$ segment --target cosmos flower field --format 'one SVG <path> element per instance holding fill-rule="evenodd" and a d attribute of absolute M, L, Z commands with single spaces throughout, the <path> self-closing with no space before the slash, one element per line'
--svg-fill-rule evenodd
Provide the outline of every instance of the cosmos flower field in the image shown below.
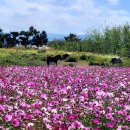
<path fill-rule="evenodd" d="M 12 66 L 10 67 L 0 67 L 0 130 L 130 130 L 130 68 L 116 67 L 109 67 L 105 68 L 99 67 L 74 67 L 60 66 L 56 67 L 52 66 L 48 67 L 43 66 L 33 67 L 28 67 Z"/>

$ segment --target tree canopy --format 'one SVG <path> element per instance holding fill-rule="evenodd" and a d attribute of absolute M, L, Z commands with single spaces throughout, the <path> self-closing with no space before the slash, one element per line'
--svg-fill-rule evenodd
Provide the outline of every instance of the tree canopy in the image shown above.
<path fill-rule="evenodd" d="M 2 29 L 0 27 L 0 47 L 4 47 L 4 46 L 8 47 L 12 47 L 16 45 L 16 44 L 20 44 L 25 46 L 30 45 L 42 46 L 47 44 L 48 40 L 47 36 L 46 31 L 42 30 L 44 31 L 41 31 L 41 32 L 36 29 L 32 26 L 28 29 L 29 30 L 17 32 L 15 31 L 7 33 L 4 33 Z"/>

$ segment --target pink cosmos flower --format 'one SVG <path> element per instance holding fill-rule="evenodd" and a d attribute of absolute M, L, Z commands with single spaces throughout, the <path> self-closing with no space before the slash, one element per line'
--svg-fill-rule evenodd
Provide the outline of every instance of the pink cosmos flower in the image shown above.
<path fill-rule="evenodd" d="M 83 130 L 90 130 L 90 128 L 88 127 L 84 127 Z"/>
<path fill-rule="evenodd" d="M 25 119 L 30 120 L 32 120 L 32 115 L 27 115 L 26 114 Z"/>
<path fill-rule="evenodd" d="M 100 124 L 100 120 L 96 118 L 94 120 L 93 118 L 93 123 L 98 124 Z"/>
<path fill-rule="evenodd" d="M 108 119 L 112 120 L 113 118 L 113 117 L 112 113 L 107 113 L 106 115 L 106 119 Z"/>
<path fill-rule="evenodd" d="M 100 91 L 101 90 L 100 87 L 95 87 L 95 91 Z"/>
<path fill-rule="evenodd" d="M 102 87 L 106 89 L 108 88 L 108 85 L 106 83 L 102 83 Z"/>
<path fill-rule="evenodd" d="M 105 125 L 109 128 L 114 128 L 114 123 L 110 122 L 111 123 L 108 123 Z"/>
<path fill-rule="evenodd" d="M 116 113 L 118 113 L 118 115 L 122 115 L 123 116 L 127 114 L 128 113 L 124 110 L 120 110 Z"/>
<path fill-rule="evenodd" d="M 84 128 L 83 124 L 81 122 L 77 121 L 75 121 L 74 124 L 75 128 L 81 129 Z"/>
<path fill-rule="evenodd" d="M 4 119 L 7 123 L 8 122 L 12 120 L 12 115 L 5 115 Z"/>
<path fill-rule="evenodd" d="M 12 126 L 17 127 L 21 124 L 20 123 L 17 119 L 13 119 L 12 122 Z"/>
<path fill-rule="evenodd" d="M 129 126 L 125 125 L 121 127 L 124 128 L 122 129 L 129 130 Z"/>
<path fill-rule="evenodd" d="M 34 82 L 28 82 L 27 85 L 30 86 L 34 86 Z"/>
<path fill-rule="evenodd" d="M 34 105 L 35 108 L 40 108 L 41 106 L 41 104 L 39 103 L 37 103 L 35 104 Z"/>
<path fill-rule="evenodd" d="M 78 118 L 78 116 L 74 114 L 70 114 L 69 116 L 69 120 L 72 121 Z"/>
<path fill-rule="evenodd" d="M 122 130 L 122 126 L 120 124 L 117 128 L 117 130 Z"/>
<path fill-rule="evenodd" d="M 81 80 L 81 78 L 77 77 L 75 80 L 75 82 L 80 82 Z"/>
<path fill-rule="evenodd" d="M 5 128 L 4 127 L 0 125 L 0 130 L 5 130 Z"/>
<path fill-rule="evenodd" d="M 34 110 L 33 114 L 34 112 L 34 116 L 38 116 L 42 113 L 38 110 Z"/>
<path fill-rule="evenodd" d="M 130 121 L 130 115 L 129 115 L 125 118 L 129 123 Z"/>
<path fill-rule="evenodd" d="M 47 100 L 47 95 L 43 93 L 42 93 L 40 97 L 43 99 Z"/>
<path fill-rule="evenodd" d="M 0 111 L 5 111 L 5 109 L 6 109 L 4 105 L 0 105 Z"/>

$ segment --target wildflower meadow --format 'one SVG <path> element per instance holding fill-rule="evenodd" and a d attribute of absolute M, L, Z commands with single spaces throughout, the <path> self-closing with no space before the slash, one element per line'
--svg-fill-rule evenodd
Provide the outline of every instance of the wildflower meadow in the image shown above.
<path fill-rule="evenodd" d="M 80 67 L 58 66 L 57 67 L 51 66 L 48 67 L 44 66 L 36 66 L 22 67 L 18 66 L 2 67 L 1 65 L 0 70 L 0 130 L 130 130 L 130 68 L 124 67 L 92 67 L 84 66 Z"/>

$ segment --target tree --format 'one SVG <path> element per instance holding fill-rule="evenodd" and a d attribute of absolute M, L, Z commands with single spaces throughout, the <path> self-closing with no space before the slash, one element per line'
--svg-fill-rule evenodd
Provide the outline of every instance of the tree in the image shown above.
<path fill-rule="evenodd" d="M 122 29 L 122 38 L 123 44 L 126 44 L 130 42 L 130 25 L 128 25 L 128 23 L 124 25 Z"/>
<path fill-rule="evenodd" d="M 103 35 L 103 48 L 102 48 L 104 53 L 112 53 L 112 45 L 111 32 L 111 28 L 110 30 L 107 26 L 105 29 L 105 31 Z M 108 50 L 108 48 L 109 48 L 109 49 Z"/>
<path fill-rule="evenodd" d="M 25 47 L 30 44 L 29 38 L 31 35 L 30 31 L 22 31 L 21 30 L 19 39 L 21 40 L 21 44 L 25 46 Z"/>
<path fill-rule="evenodd" d="M 120 27 L 114 27 L 111 31 L 111 35 L 112 43 L 111 42 L 112 49 L 112 53 L 115 54 L 119 54 L 119 52 L 121 48 L 121 32 Z"/>
<path fill-rule="evenodd" d="M 42 32 L 36 30 L 38 29 L 35 29 L 32 25 L 29 29 L 29 30 L 31 33 L 33 37 L 32 40 L 32 44 L 38 46 L 46 45 L 48 41 L 48 40 L 47 36 L 46 31 L 42 31 Z"/>
<path fill-rule="evenodd" d="M 4 41 L 8 42 L 7 43 L 7 47 L 13 47 L 14 45 L 14 43 L 10 33 L 6 33 L 5 35 L 4 33 Z"/>
<path fill-rule="evenodd" d="M 3 47 L 4 45 L 4 40 L 3 35 L 3 31 L 0 27 L 0 47 Z"/>
<path fill-rule="evenodd" d="M 82 40 L 78 38 L 76 34 L 74 34 L 70 33 L 69 36 L 63 38 L 67 41 L 79 41 Z"/>
<path fill-rule="evenodd" d="M 45 31 L 42 31 L 40 35 L 41 43 L 41 45 L 46 45 L 48 41 L 47 35 Z"/>
<path fill-rule="evenodd" d="M 30 33 L 33 35 L 37 35 L 37 34 L 41 32 L 37 31 L 37 29 L 35 29 L 32 25 L 29 29 Z"/>
<path fill-rule="evenodd" d="M 18 41 L 16 38 L 19 36 L 19 32 L 10 32 L 12 41 L 14 45 L 16 45 Z"/>

